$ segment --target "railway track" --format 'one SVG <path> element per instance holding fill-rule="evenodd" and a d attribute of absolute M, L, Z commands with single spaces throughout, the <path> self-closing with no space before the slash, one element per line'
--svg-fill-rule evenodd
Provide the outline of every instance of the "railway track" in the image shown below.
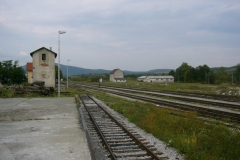
<path fill-rule="evenodd" d="M 121 96 L 139 100 L 167 106 L 183 110 L 191 111 L 195 111 L 200 115 L 204 117 L 211 117 L 219 119 L 226 120 L 226 119 L 232 122 L 239 123 L 240 123 L 240 112 L 237 112 L 217 107 L 204 106 L 199 104 L 195 104 L 182 102 L 170 100 L 163 99 L 161 98 L 151 97 L 143 95 L 138 95 L 136 94 L 119 91 L 101 88 L 100 89 L 92 86 L 88 86 L 84 85 L 84 87 L 87 87 L 92 89 L 99 90 L 109 93 Z"/>
<path fill-rule="evenodd" d="M 129 88 L 129 89 L 141 91 L 153 92 L 160 93 L 164 93 L 178 95 L 184 96 L 195 97 L 209 99 L 225 101 L 232 102 L 239 102 L 240 100 L 240 96 L 232 95 L 218 95 L 214 94 L 200 93 L 196 93 L 180 91 L 173 91 L 165 90 L 159 91 L 153 90 L 149 90 L 145 88 Z M 107 86 L 102 85 L 101 87 L 108 87 L 117 88 L 121 89 L 123 87 Z"/>
<path fill-rule="evenodd" d="M 179 91 L 169 91 L 165 90 L 160 92 L 165 93 L 177 95 L 180 95 L 194 97 L 196 97 L 210 99 L 225 101 L 234 102 L 239 102 L 240 100 L 240 96 L 228 95 L 217 95 L 213 94 L 201 93 L 194 93 Z"/>
<path fill-rule="evenodd" d="M 130 92 L 141 94 L 146 94 L 155 96 L 160 97 L 168 97 L 179 100 L 187 102 L 192 102 L 200 104 L 204 104 L 213 106 L 217 107 L 221 107 L 229 109 L 233 109 L 240 110 L 240 104 L 238 103 L 232 102 L 228 102 L 217 100 L 213 100 L 211 99 L 191 97 L 187 94 L 185 95 L 176 95 L 171 92 L 168 93 L 164 93 L 152 91 L 143 90 L 143 91 L 140 90 L 116 87 L 113 87 L 101 86 L 101 89 L 112 89 L 121 91 Z"/>
<path fill-rule="evenodd" d="M 88 95 L 80 95 L 80 98 L 84 106 L 88 116 L 85 115 L 85 119 L 89 118 L 88 123 L 86 125 L 90 134 L 95 136 L 95 138 L 97 134 L 100 138 L 103 144 L 108 151 L 108 158 L 114 160 L 116 159 L 121 160 L 125 159 L 144 160 L 150 160 L 154 159 L 159 160 L 166 160 L 170 158 L 163 156 L 162 152 L 157 151 L 157 149 L 154 145 L 149 143 L 146 139 L 127 127 L 115 117 L 112 115 L 90 96 Z M 89 120 L 91 120 L 91 123 L 89 123 Z"/>
<path fill-rule="evenodd" d="M 203 106 L 192 104 L 180 102 L 176 102 L 174 101 L 156 98 L 143 96 L 141 95 L 137 95 L 124 92 L 110 91 L 106 91 L 109 93 L 111 93 L 117 95 L 135 99 L 143 101 L 145 101 L 161 105 L 169 106 L 183 110 L 192 111 L 196 111 L 199 115 L 207 117 L 205 116 L 215 117 L 213 118 L 227 119 L 231 121 L 232 122 L 240 123 L 240 112 L 236 112 L 218 109 L 210 107 Z"/>
<path fill-rule="evenodd" d="M 164 93 L 152 91 L 143 90 L 143 91 L 136 89 L 123 88 L 119 87 L 115 87 L 101 86 L 101 89 L 105 90 L 106 89 L 112 89 L 127 92 L 134 93 L 151 95 L 157 97 L 170 97 L 170 98 L 186 102 L 190 103 L 188 102 L 199 104 L 209 105 L 220 108 L 224 108 L 238 110 L 240 111 L 240 104 L 235 102 L 228 102 L 220 100 L 215 100 L 203 98 L 195 97 L 190 97 L 190 95 L 189 94 L 183 95 L 176 95 L 170 92 L 168 93 Z M 94 85 L 90 85 L 92 86 L 86 85 L 83 86 L 90 87 L 97 87 Z"/>

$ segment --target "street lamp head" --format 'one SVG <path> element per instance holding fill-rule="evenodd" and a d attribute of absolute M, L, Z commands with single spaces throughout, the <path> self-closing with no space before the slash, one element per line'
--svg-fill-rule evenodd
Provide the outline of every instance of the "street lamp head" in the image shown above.
<path fill-rule="evenodd" d="M 65 30 L 61 30 L 60 29 L 59 34 L 63 34 L 67 32 Z"/>
<path fill-rule="evenodd" d="M 69 61 L 71 60 L 66 60 Z"/>

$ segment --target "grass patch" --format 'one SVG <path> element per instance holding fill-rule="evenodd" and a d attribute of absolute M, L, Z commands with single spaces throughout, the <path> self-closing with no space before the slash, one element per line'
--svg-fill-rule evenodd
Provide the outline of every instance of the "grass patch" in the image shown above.
<path fill-rule="evenodd" d="M 238 130 L 231 129 L 221 125 L 207 123 L 197 118 L 197 114 L 194 112 L 180 112 L 173 110 L 169 109 L 159 108 L 149 103 L 144 103 L 135 101 L 131 101 L 121 98 L 109 95 L 105 93 L 99 92 L 93 92 L 93 95 L 103 101 L 109 106 L 116 111 L 120 113 L 129 119 L 129 121 L 135 124 L 147 132 L 153 134 L 157 138 L 165 142 L 168 146 L 176 148 L 181 154 L 184 154 L 187 160 L 228 160 L 233 159 L 240 160 L 240 134 Z"/>
<path fill-rule="evenodd" d="M 0 97 L 9 98 L 14 96 L 14 94 L 15 90 L 7 90 L 9 89 L 0 88 Z"/>

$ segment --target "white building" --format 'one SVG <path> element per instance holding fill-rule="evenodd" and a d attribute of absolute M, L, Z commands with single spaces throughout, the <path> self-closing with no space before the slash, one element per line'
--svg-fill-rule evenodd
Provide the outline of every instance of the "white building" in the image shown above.
<path fill-rule="evenodd" d="M 55 59 L 57 56 L 57 54 L 51 50 L 48 49 L 44 47 L 40 48 L 39 49 L 32 52 L 30 54 L 32 58 L 32 66 L 33 70 L 32 72 L 33 82 L 38 81 L 44 81 L 46 87 L 55 87 Z"/>
<path fill-rule="evenodd" d="M 126 78 L 124 78 L 124 73 L 119 69 L 115 69 L 111 71 L 110 74 L 110 82 L 126 82 Z"/>
<path fill-rule="evenodd" d="M 142 81 L 148 76 L 141 76 L 137 78 L 138 81 Z"/>
<path fill-rule="evenodd" d="M 137 78 L 138 81 L 149 82 L 156 82 L 165 83 L 169 83 L 174 82 L 174 77 L 170 75 L 166 76 L 142 76 Z"/>

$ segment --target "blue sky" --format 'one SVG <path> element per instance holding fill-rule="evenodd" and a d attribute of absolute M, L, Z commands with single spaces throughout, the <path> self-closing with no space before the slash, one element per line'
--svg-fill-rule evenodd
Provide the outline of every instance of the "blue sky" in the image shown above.
<path fill-rule="evenodd" d="M 174 0 L 86 0 L 71 0 L 67 1 L 63 0 L 0 0 L 0 61 L 9 60 L 19 60 L 21 66 L 32 61 L 30 53 L 42 47 L 51 48 L 54 52 L 58 53 L 58 30 L 66 30 L 65 34 L 60 35 L 61 49 L 61 64 L 66 64 L 69 59 L 69 65 L 92 69 L 110 69 L 119 68 L 123 70 L 140 71 L 145 71 L 153 69 L 175 69 L 184 62 L 194 67 L 206 64 L 210 67 L 218 67 L 222 66 L 229 67 L 240 63 L 240 0 L 184 0 L 180 1 Z"/>

